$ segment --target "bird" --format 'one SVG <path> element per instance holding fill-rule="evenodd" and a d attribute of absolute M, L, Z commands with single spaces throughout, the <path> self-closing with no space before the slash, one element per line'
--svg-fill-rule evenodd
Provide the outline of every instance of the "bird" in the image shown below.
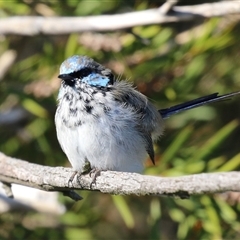
<path fill-rule="evenodd" d="M 227 99 L 236 95 L 240 94 L 240 91 L 221 95 L 215 93 L 167 108 L 158 110 L 148 99 L 128 82 L 124 80 L 120 80 L 115 78 L 111 70 L 98 63 L 87 56 L 75 55 L 68 58 L 61 64 L 59 78 L 62 80 L 57 99 L 58 103 L 55 118 L 57 138 L 63 151 L 66 155 L 75 171 L 83 173 L 91 169 L 141 173 L 144 169 L 144 162 L 148 155 L 154 164 L 154 151 L 153 144 L 162 136 L 164 129 L 164 119 L 165 119 L 177 113 L 211 103 Z"/>

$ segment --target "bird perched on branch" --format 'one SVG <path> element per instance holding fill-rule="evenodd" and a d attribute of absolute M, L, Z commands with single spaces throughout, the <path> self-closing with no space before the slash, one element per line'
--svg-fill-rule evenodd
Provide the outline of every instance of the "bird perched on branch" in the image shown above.
<path fill-rule="evenodd" d="M 148 154 L 154 164 L 154 157 L 153 142 L 157 140 L 162 134 L 164 127 L 163 119 L 182 111 L 190 109 L 209 103 L 225 99 L 231 97 L 240 93 L 240 92 L 231 93 L 220 96 L 216 93 L 184 103 L 165 109 L 158 110 L 148 101 L 147 97 L 142 94 L 132 87 L 132 85 L 125 81 L 117 81 L 110 70 L 86 56 L 80 56 L 76 55 L 69 58 L 61 64 L 59 78 L 62 79 L 58 97 L 58 105 L 55 117 L 55 121 L 58 140 L 62 149 L 67 156 L 75 171 L 85 172 L 85 166 L 89 163 L 92 169 L 121 171 L 132 172 L 142 172 L 144 161 Z"/>

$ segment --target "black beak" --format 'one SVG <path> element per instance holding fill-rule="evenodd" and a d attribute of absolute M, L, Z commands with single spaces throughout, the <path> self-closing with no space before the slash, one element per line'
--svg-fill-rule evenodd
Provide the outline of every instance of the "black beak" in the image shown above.
<path fill-rule="evenodd" d="M 70 86 L 74 86 L 75 82 L 75 79 L 69 74 L 61 74 L 57 77 L 63 80 L 66 84 Z"/>
<path fill-rule="evenodd" d="M 57 77 L 63 80 L 68 80 L 73 78 L 68 74 L 61 74 Z"/>

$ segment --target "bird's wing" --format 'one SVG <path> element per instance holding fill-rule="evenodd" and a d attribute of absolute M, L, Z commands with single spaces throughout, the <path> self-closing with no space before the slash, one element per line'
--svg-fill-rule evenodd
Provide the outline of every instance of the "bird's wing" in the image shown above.
<path fill-rule="evenodd" d="M 154 158 L 153 141 L 162 133 L 163 127 L 162 119 L 156 108 L 152 105 L 144 95 L 137 91 L 133 89 L 133 87 L 128 83 L 124 81 L 115 82 L 111 91 L 116 101 L 118 101 L 125 107 L 131 108 L 131 109 L 137 116 L 136 128 L 141 135 L 144 140 L 146 144 L 146 150 L 154 164 Z"/>

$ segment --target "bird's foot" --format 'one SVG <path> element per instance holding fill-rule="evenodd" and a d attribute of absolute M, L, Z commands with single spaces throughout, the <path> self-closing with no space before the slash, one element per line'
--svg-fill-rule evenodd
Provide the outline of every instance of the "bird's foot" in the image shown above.
<path fill-rule="evenodd" d="M 96 182 L 97 177 L 101 175 L 101 170 L 96 168 L 92 168 L 90 172 L 89 171 L 89 175 L 92 179 L 92 181 L 90 185 L 90 189 L 92 189 L 92 185 L 97 183 Z"/>
<path fill-rule="evenodd" d="M 101 170 L 94 167 L 92 168 L 90 163 L 86 157 L 81 171 L 75 171 L 71 176 L 68 182 L 68 186 L 70 186 L 70 183 L 72 183 L 76 175 L 78 175 L 77 180 L 79 185 L 82 186 L 80 179 L 82 175 L 84 175 L 89 174 L 89 175 L 92 179 L 92 180 L 90 184 L 90 189 L 92 189 L 93 184 L 96 184 L 96 180 L 99 175 L 100 177 Z"/>
<path fill-rule="evenodd" d="M 78 171 L 74 171 L 68 181 L 68 187 L 70 187 L 70 183 L 72 183 L 76 175 L 78 174 Z M 73 185 L 74 184 L 72 184 L 72 185 Z"/>
<path fill-rule="evenodd" d="M 79 175 L 80 178 L 82 174 L 83 175 L 84 175 L 91 172 L 92 171 L 90 162 L 86 159 L 88 158 L 85 158 L 85 162 L 84 163 L 81 171 L 74 171 L 70 178 L 69 177 L 68 183 L 68 187 L 70 187 L 70 183 L 72 183 L 76 175 Z"/>

